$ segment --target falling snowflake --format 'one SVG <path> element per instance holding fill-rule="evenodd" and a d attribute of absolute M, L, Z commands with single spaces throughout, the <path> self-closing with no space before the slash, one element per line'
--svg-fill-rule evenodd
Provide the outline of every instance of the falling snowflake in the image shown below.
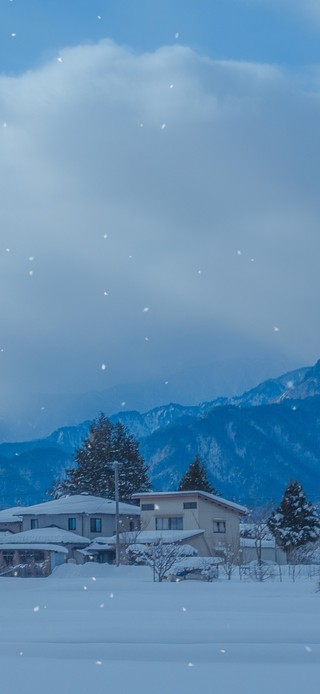
<path fill-rule="evenodd" d="M 96 661 L 96 665 L 102 665 L 102 661 L 98 660 Z"/>
<path fill-rule="evenodd" d="M 149 310 L 149 307 L 144 307 L 143 310 L 144 313 L 149 312 L 150 308 Z"/>
<path fill-rule="evenodd" d="M 34 272 L 33 274 L 33 270 L 30 270 L 28 274 L 30 275 L 28 276 L 33 276 Z"/>
<path fill-rule="evenodd" d="M 278 328 L 280 327 L 274 326 L 273 328 L 274 332 L 279 332 L 280 329 Z"/>
<path fill-rule="evenodd" d="M 38 605 L 34 607 L 33 610 L 34 612 L 38 612 L 40 610 L 40 606 Z"/>
<path fill-rule="evenodd" d="M 29 258 L 28 258 L 31 263 L 34 259 L 34 256 L 29 256 Z"/>
<path fill-rule="evenodd" d="M 144 123 L 142 122 L 140 122 L 140 128 L 143 128 L 144 127 Z"/>
<path fill-rule="evenodd" d="M 101 609 L 104 608 L 104 603 L 101 603 L 100 606 Z"/>
<path fill-rule="evenodd" d="M 83 588 L 86 592 L 87 589 L 87 586 L 85 585 L 84 584 Z"/>
<path fill-rule="evenodd" d="M 202 270 L 200 269 L 196 272 L 200 275 L 202 274 Z"/>
<path fill-rule="evenodd" d="M 5 122 L 3 122 L 2 127 L 5 128 L 7 127 L 7 123 Z"/>
<path fill-rule="evenodd" d="M 162 123 L 161 128 L 163 131 L 166 127 L 166 123 Z"/>
<path fill-rule="evenodd" d="M 145 341 L 149 342 L 147 341 L 149 341 L 149 337 L 145 337 Z"/>
<path fill-rule="evenodd" d="M 57 61 L 61 63 L 62 61 L 63 63 L 63 59 L 60 55 L 57 59 Z"/>
<path fill-rule="evenodd" d="M 121 403 L 121 407 L 124 407 L 126 405 L 126 401 L 122 401 Z"/>
<path fill-rule="evenodd" d="M 237 250 L 237 255 L 241 256 L 242 255 L 242 251 L 241 250 Z"/>
<path fill-rule="evenodd" d="M 169 381 L 166 381 L 164 382 L 166 386 L 167 385 L 169 384 Z"/>
<path fill-rule="evenodd" d="M 194 664 L 191 662 L 189 662 L 188 665 L 188 667 L 194 667 Z"/>
<path fill-rule="evenodd" d="M 220 649 L 221 654 L 222 653 L 226 653 L 226 650 L 224 649 Z"/>
<path fill-rule="evenodd" d="M 255 262 L 253 261 L 256 259 L 252 258 L 250 260 L 251 262 Z"/>
<path fill-rule="evenodd" d="M 14 32 L 12 32 L 11 34 L 11 38 L 12 36 L 13 38 L 16 37 L 16 33 Z"/>
<path fill-rule="evenodd" d="M 23 656 L 23 651 L 20 651 L 19 654 L 19 656 Z"/>
<path fill-rule="evenodd" d="M 312 651 L 311 647 L 306 645 L 305 647 L 304 647 L 307 652 L 312 652 Z"/>
<path fill-rule="evenodd" d="M 170 84 L 170 89 L 173 89 L 174 88 L 174 84 L 172 84 L 174 83 Z"/>
<path fill-rule="evenodd" d="M 97 15 L 97 19 L 100 20 L 102 19 L 101 15 Z"/>
<path fill-rule="evenodd" d="M 107 239 L 108 236 L 106 232 L 103 236 L 103 238 Z"/>
<path fill-rule="evenodd" d="M 106 291 L 104 291 L 104 296 L 108 296 L 108 292 Z"/>
<path fill-rule="evenodd" d="M 5 249 L 8 254 L 10 252 L 10 248 L 7 248 Z"/>
<path fill-rule="evenodd" d="M 114 593 L 110 593 L 110 598 L 114 598 Z"/>
<path fill-rule="evenodd" d="M 106 368 L 107 368 L 105 363 L 104 362 L 101 366 L 101 370 L 106 370 Z"/>
<path fill-rule="evenodd" d="M 176 32 L 175 35 L 175 39 L 178 39 L 180 35 L 179 32 Z"/>
<path fill-rule="evenodd" d="M 185 612 L 187 611 L 185 607 L 182 607 L 182 611 Z"/>

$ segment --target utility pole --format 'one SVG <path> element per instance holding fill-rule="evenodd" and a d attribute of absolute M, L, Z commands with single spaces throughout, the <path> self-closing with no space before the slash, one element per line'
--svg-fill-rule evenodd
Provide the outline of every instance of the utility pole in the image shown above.
<path fill-rule="evenodd" d="M 115 511 L 116 533 L 116 566 L 119 566 L 120 562 L 120 548 L 119 525 L 119 462 L 114 460 L 115 482 L 115 504 L 116 508 Z"/>

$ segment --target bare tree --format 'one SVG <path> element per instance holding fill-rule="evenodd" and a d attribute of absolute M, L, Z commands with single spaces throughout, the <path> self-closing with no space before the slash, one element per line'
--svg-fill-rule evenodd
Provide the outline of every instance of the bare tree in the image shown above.
<path fill-rule="evenodd" d="M 239 542 L 236 537 L 231 539 L 232 540 L 221 547 L 221 551 L 219 548 L 219 557 L 221 557 L 221 566 L 228 580 L 231 580 L 232 575 L 237 567 L 240 563 L 240 551 Z"/>
<path fill-rule="evenodd" d="M 268 526 L 268 522 L 272 509 L 272 505 L 265 505 L 267 506 L 254 508 L 251 512 L 247 526 L 241 531 L 242 537 L 253 540 L 256 556 L 256 561 L 252 563 L 252 569 L 251 573 L 255 580 L 263 581 L 274 573 L 271 569 L 271 563 L 263 560 L 263 546 L 265 541 L 270 539 L 270 531 Z"/>
<path fill-rule="evenodd" d="M 160 539 L 148 545 L 130 545 L 126 550 L 136 557 L 136 563 L 144 564 L 152 568 L 154 581 L 161 582 L 179 560 L 183 557 L 188 556 L 192 553 L 197 554 L 197 552 L 194 548 L 175 542 L 164 542 Z"/>

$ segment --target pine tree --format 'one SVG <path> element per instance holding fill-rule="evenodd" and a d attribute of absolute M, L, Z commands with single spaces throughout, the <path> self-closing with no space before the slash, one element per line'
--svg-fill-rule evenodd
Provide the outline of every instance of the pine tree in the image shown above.
<path fill-rule="evenodd" d="M 77 494 L 83 492 L 107 498 L 115 498 L 115 481 L 114 462 L 119 461 L 119 497 L 122 502 L 132 503 L 132 494 L 141 491 L 150 491 L 151 485 L 148 475 L 148 468 L 139 452 L 139 444 L 120 422 L 113 425 L 102 412 L 97 419 L 92 422 L 87 436 L 82 445 L 76 452 L 74 458 L 75 466 L 66 471 L 66 478 L 56 484 L 52 493 L 56 497 L 66 494 Z"/>
<path fill-rule="evenodd" d="M 273 512 L 268 521 L 268 526 L 271 532 L 274 536 L 278 544 L 288 555 L 295 550 L 309 543 L 317 540 L 320 535 L 320 519 L 316 507 L 306 500 L 306 496 L 301 484 L 297 481 L 291 481 L 287 486 L 280 504 Z"/>
<path fill-rule="evenodd" d="M 179 491 L 191 491 L 195 490 L 204 491 L 217 495 L 218 493 L 211 484 L 208 478 L 207 473 L 205 466 L 201 461 L 199 455 L 197 454 L 194 460 L 190 465 L 185 474 L 182 478 L 179 485 Z"/>

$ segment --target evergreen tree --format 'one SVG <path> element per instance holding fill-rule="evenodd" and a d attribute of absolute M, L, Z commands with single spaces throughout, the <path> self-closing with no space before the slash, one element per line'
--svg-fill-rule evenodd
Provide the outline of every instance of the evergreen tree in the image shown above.
<path fill-rule="evenodd" d="M 139 444 L 120 422 L 114 425 L 101 413 L 97 419 L 92 422 L 87 436 L 82 445 L 76 452 L 74 458 L 75 466 L 66 471 L 66 478 L 56 484 L 53 493 L 56 498 L 64 494 L 77 494 L 83 492 L 107 498 L 115 498 L 115 475 L 113 463 L 118 460 L 119 466 L 119 497 L 122 502 L 132 503 L 132 494 L 141 491 L 148 491 L 152 488 L 148 475 L 148 468 L 139 452 Z"/>
<path fill-rule="evenodd" d="M 197 454 L 194 460 L 190 465 L 185 474 L 182 478 L 180 482 L 178 490 L 181 491 L 191 491 L 196 490 L 208 492 L 217 495 L 218 493 L 211 484 L 208 478 L 207 473 L 205 466 L 201 461 L 199 455 Z"/>
<path fill-rule="evenodd" d="M 287 486 L 283 497 L 279 507 L 274 510 L 268 521 L 268 526 L 271 532 L 274 536 L 278 544 L 288 555 L 294 550 L 318 539 L 320 535 L 320 519 L 316 507 L 309 502 L 307 500 L 301 484 L 297 481 L 291 481 Z"/>

